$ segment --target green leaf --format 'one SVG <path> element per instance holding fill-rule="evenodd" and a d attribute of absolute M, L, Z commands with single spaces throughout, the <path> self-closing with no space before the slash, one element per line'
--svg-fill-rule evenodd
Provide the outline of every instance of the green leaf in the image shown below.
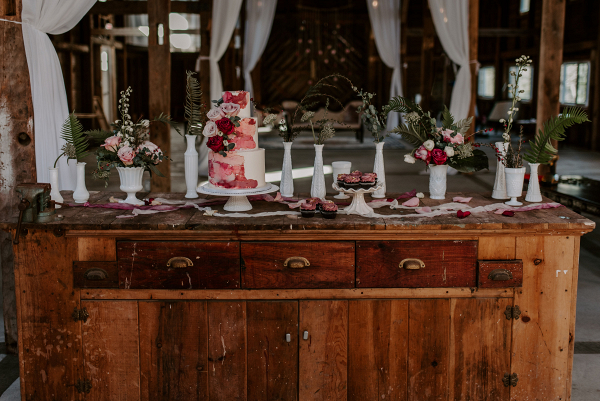
<path fill-rule="evenodd" d="M 68 159 L 75 159 L 78 161 L 84 158 L 88 154 L 87 150 L 89 146 L 88 138 L 84 132 L 83 127 L 73 112 L 67 118 L 63 124 L 60 137 L 68 143 L 66 144 L 72 145 L 75 150 L 75 158 L 69 156 Z"/>
<path fill-rule="evenodd" d="M 449 159 L 448 165 L 463 173 L 469 173 L 479 171 L 485 169 L 489 169 L 489 161 L 487 155 L 482 151 L 478 149 L 473 149 L 473 156 L 467 158 L 461 159 L 454 157 Z"/>
<path fill-rule="evenodd" d="M 460 134 L 464 135 L 469 129 L 472 123 L 474 117 L 472 116 L 467 118 L 466 118 L 459 121 L 455 123 L 456 128 Z"/>
<path fill-rule="evenodd" d="M 171 127 L 175 130 L 178 134 L 183 136 L 182 132 L 179 129 L 176 125 L 176 122 L 172 120 L 170 116 L 163 113 L 162 113 L 157 117 L 156 117 L 151 121 L 154 122 L 159 122 Z"/>
<path fill-rule="evenodd" d="M 451 129 L 452 124 L 454 123 L 454 119 L 448 108 L 444 104 L 444 110 L 442 114 L 442 122 L 443 128 L 447 129 Z"/>
<path fill-rule="evenodd" d="M 234 149 L 235 145 L 235 143 L 229 143 L 227 147 L 228 150 L 230 150 Z"/>
<path fill-rule="evenodd" d="M 186 71 L 187 76 L 186 81 L 186 95 L 184 117 L 187 123 L 187 135 L 198 135 L 202 133 L 203 111 L 204 111 L 201 105 L 202 92 L 200 84 L 197 78 L 193 76 L 197 73 L 190 71 Z"/>
<path fill-rule="evenodd" d="M 386 112 L 388 113 L 392 111 L 403 113 L 417 112 L 421 111 L 418 105 L 411 100 L 400 96 L 392 98 L 388 104 L 386 108 Z"/>

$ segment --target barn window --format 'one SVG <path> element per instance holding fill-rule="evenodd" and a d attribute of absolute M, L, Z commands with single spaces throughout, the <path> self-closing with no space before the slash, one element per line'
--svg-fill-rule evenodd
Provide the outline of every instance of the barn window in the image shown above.
<path fill-rule="evenodd" d="M 486 98 L 494 98 L 495 90 L 494 92 L 495 84 L 495 67 L 491 66 L 486 66 L 480 68 L 478 75 L 478 87 L 477 92 L 479 97 Z"/>
<path fill-rule="evenodd" d="M 561 104 L 570 105 L 588 105 L 589 79 L 590 62 L 566 62 L 561 65 L 560 86 L 560 100 Z"/>

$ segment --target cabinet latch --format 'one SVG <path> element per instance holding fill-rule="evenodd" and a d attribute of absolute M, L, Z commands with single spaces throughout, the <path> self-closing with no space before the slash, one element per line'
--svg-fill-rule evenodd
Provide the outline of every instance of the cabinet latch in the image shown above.
<path fill-rule="evenodd" d="M 518 377 L 516 373 L 511 374 L 507 373 L 505 373 L 503 379 L 502 377 L 502 381 L 505 387 L 510 387 L 508 386 L 516 387 L 518 382 Z"/>
<path fill-rule="evenodd" d="M 74 321 L 80 321 L 87 322 L 88 316 L 89 318 L 89 314 L 86 308 L 85 307 L 81 309 L 74 308 L 74 310 L 72 314 L 72 317 Z"/>
<path fill-rule="evenodd" d="M 506 309 L 504 313 L 506 317 L 507 321 L 513 319 L 518 320 L 521 314 L 521 313 L 520 309 L 518 305 L 513 306 L 515 307 L 507 306 Z"/>
<path fill-rule="evenodd" d="M 78 393 L 84 393 L 89 394 L 92 387 L 92 385 L 90 381 L 86 379 L 82 380 L 78 379 L 74 386 Z"/>

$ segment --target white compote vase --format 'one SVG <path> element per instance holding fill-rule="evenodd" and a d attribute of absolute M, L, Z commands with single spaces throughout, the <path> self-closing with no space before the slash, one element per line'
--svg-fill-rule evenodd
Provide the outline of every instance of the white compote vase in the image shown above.
<path fill-rule="evenodd" d="M 64 200 L 60 193 L 59 188 L 59 168 L 57 167 L 55 168 L 49 168 L 49 173 L 51 189 L 51 200 L 56 202 L 63 203 Z M 55 207 L 56 209 L 61 208 L 61 205 L 56 204 Z"/>
<path fill-rule="evenodd" d="M 429 187 L 430 195 L 430 199 L 445 199 L 445 196 L 447 184 L 447 175 L 448 165 L 429 165 L 430 173 Z"/>
<path fill-rule="evenodd" d="M 542 197 L 540 189 L 539 181 L 538 176 L 538 171 L 539 163 L 529 163 L 530 169 L 530 175 L 527 192 L 526 196 L 525 201 L 534 203 L 537 202 L 542 202 Z"/>
<path fill-rule="evenodd" d="M 125 192 L 127 195 L 126 199 L 118 201 L 121 203 L 125 203 L 135 205 L 144 205 L 143 201 L 136 198 L 136 192 L 143 190 L 142 180 L 144 169 L 143 167 L 117 167 L 121 183 L 120 187 L 121 191 Z"/>
<path fill-rule="evenodd" d="M 314 169 L 311 187 L 311 197 L 314 197 L 322 199 L 326 197 L 325 179 L 324 174 L 322 153 L 324 145 L 320 145 L 314 144 L 315 152 Z"/>
<path fill-rule="evenodd" d="M 504 169 L 505 169 L 503 162 L 497 158 L 497 164 L 495 180 L 492 194 L 492 198 L 497 199 L 508 199 L 506 191 L 506 181 Z M 506 157 L 506 153 L 508 146 L 508 142 L 496 142 L 495 145 L 499 151 L 502 158 Z"/>
<path fill-rule="evenodd" d="M 512 199 L 504 203 L 510 206 L 520 206 L 523 204 L 516 199 L 522 195 L 523 185 L 524 184 L 525 166 L 520 168 L 505 168 L 506 182 L 506 186 L 507 196 Z"/>
<path fill-rule="evenodd" d="M 386 189 L 385 176 L 385 171 L 383 153 L 384 142 L 380 142 L 376 144 L 376 152 L 373 171 L 377 174 L 377 183 L 382 184 L 382 188 L 374 192 L 371 196 L 373 198 L 385 198 Z"/>
<path fill-rule="evenodd" d="M 293 173 L 291 153 L 291 149 L 293 142 L 283 142 L 284 149 L 284 153 L 280 185 L 280 192 L 282 196 L 287 197 L 293 197 L 294 190 L 293 177 Z"/>
<path fill-rule="evenodd" d="M 198 183 L 198 153 L 195 144 L 197 135 L 185 135 L 187 142 L 187 148 L 184 154 L 185 177 L 186 187 L 186 191 L 185 198 L 198 198 L 198 194 L 196 190 Z"/>
<path fill-rule="evenodd" d="M 89 199 L 89 193 L 86 187 L 85 178 L 85 168 L 86 162 L 78 162 L 76 166 L 76 188 L 73 194 L 73 198 L 75 203 L 86 203 Z"/>

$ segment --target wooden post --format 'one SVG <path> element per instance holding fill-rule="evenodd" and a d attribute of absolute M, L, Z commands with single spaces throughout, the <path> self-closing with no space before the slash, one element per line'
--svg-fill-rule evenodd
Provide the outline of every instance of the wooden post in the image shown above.
<path fill-rule="evenodd" d="M 468 116 L 475 116 L 476 101 L 477 95 L 478 71 L 478 53 L 479 21 L 479 0 L 469 0 L 469 58 L 470 62 L 469 66 L 471 74 L 471 96 Z M 474 120 L 466 134 L 468 135 L 474 134 L 476 122 L 474 118 Z M 469 139 L 472 143 L 474 140 L 474 136 Z"/>
<path fill-rule="evenodd" d="M 430 9 L 427 3 L 424 2 L 423 7 L 423 32 L 421 58 L 421 75 L 420 90 L 422 99 L 420 103 L 421 107 L 425 110 L 430 109 L 431 104 L 431 95 L 433 84 L 434 73 L 433 56 L 433 50 L 435 42 L 435 30 Z"/>
<path fill-rule="evenodd" d="M 171 59 L 169 37 L 169 26 L 170 0 L 148 0 L 148 7 L 149 30 L 148 45 L 149 87 L 149 119 L 155 118 L 161 113 L 170 114 Z M 170 127 L 159 123 L 151 124 L 150 140 L 160 147 L 165 154 L 170 156 Z M 171 192 L 171 164 L 166 160 L 158 167 L 165 177 L 160 177 L 154 174 L 152 178 L 152 192 Z M 162 38 L 159 38 L 159 25 L 162 25 Z"/>
<path fill-rule="evenodd" d="M 543 123 L 549 118 L 558 114 L 560 109 L 560 101 L 559 96 L 560 92 L 560 71 L 562 63 L 564 30 L 566 6 L 566 0 L 544 0 L 542 7 L 542 19 L 538 74 L 537 114 L 536 135 L 542 127 Z M 551 166 L 540 165 L 540 172 L 545 182 L 552 182 L 552 177 L 556 169 L 556 159 Z M 552 146 L 558 146 L 555 141 Z"/>
<path fill-rule="evenodd" d="M 596 45 L 596 49 L 592 51 L 593 73 L 594 71 L 592 85 L 593 90 L 592 107 L 592 114 L 591 118 L 592 122 L 592 130 L 589 143 L 592 150 L 596 151 L 600 150 L 599 129 L 600 131 L 600 31 L 599 29 Z"/>
<path fill-rule="evenodd" d="M 201 37 L 200 58 L 200 64 L 199 79 L 203 93 L 202 101 L 209 110 L 211 107 L 211 99 L 212 94 L 210 92 L 210 64 L 208 59 L 207 59 L 210 53 L 210 42 L 211 38 L 210 31 L 211 28 L 210 21 L 211 12 L 204 12 L 200 14 Z"/>
<path fill-rule="evenodd" d="M 408 89 L 407 72 L 407 68 L 408 64 L 406 59 L 408 52 L 408 40 L 407 27 L 409 3 L 409 0 L 403 0 L 401 4 L 401 45 L 400 51 L 401 55 L 402 70 L 401 74 L 403 93 L 406 97 L 405 91 Z"/>

